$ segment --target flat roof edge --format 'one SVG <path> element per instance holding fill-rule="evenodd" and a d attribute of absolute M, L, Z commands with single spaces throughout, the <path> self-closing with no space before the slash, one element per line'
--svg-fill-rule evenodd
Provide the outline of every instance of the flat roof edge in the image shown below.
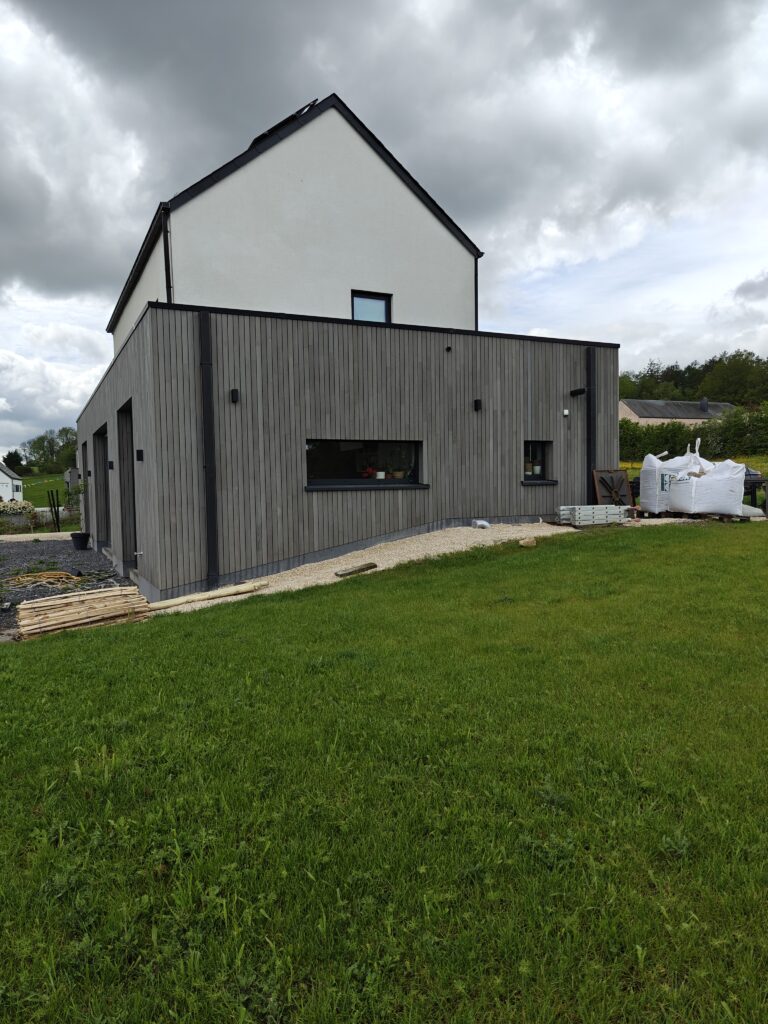
<path fill-rule="evenodd" d="M 312 315 L 229 307 L 149 301 L 146 308 L 195 312 L 206 312 L 223 315 L 236 315 L 324 323 L 330 323 L 373 327 L 381 329 L 394 329 L 456 335 L 466 335 L 515 340 L 545 342 L 592 347 L 619 349 L 620 343 L 595 341 L 584 339 L 574 339 L 540 335 L 528 335 L 520 333 L 487 331 L 481 330 L 401 323 L 381 323 L 353 320 L 349 318 L 325 317 Z"/>

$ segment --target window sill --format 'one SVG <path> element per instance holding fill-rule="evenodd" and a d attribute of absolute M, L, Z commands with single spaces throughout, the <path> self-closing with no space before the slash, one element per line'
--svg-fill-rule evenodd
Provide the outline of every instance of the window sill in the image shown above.
<path fill-rule="evenodd" d="M 541 479 L 539 480 L 525 480 L 521 481 L 521 485 L 525 487 L 530 486 L 536 487 L 543 486 L 556 486 L 559 482 L 554 479 Z"/>
<path fill-rule="evenodd" d="M 376 483 L 365 482 L 358 484 L 341 483 L 337 484 L 312 484 L 304 486 L 305 492 L 348 491 L 414 490 L 429 490 L 429 484 L 405 483 L 393 480 Z"/>

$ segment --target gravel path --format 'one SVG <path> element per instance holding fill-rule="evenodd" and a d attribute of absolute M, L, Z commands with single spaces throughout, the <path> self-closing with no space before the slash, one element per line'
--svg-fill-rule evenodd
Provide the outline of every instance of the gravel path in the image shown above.
<path fill-rule="evenodd" d="M 9 587 L 6 582 L 11 577 L 27 573 L 62 571 L 91 578 L 77 585 L 77 589 L 97 589 L 115 585 L 129 585 L 131 581 L 117 575 L 110 561 L 95 550 L 78 551 L 74 549 L 70 537 L 66 534 L 66 539 L 32 539 L 19 540 L 15 537 L 0 538 L 0 605 L 10 601 L 11 608 L 4 611 L 0 608 L 0 632 L 14 630 L 16 621 L 16 605 L 25 600 L 31 600 L 71 591 L 73 586 L 59 586 L 55 587 L 38 585 L 20 588 Z"/>
<path fill-rule="evenodd" d="M 315 563 L 311 563 L 263 578 L 268 587 L 256 593 L 265 595 L 342 582 L 334 573 L 370 561 L 377 562 L 377 568 L 366 575 L 405 563 L 457 552 L 480 546 L 486 546 L 529 538 L 536 538 L 580 532 L 574 528 L 541 522 L 534 524 L 496 524 L 487 529 L 455 527 L 381 544 Z M 677 518 L 631 520 L 618 528 L 641 528 L 645 526 L 678 525 L 693 525 L 701 520 Z M 194 611 L 206 607 L 247 599 L 251 594 L 198 602 L 156 613 L 165 614 Z"/>
<path fill-rule="evenodd" d="M 259 592 L 265 595 L 342 582 L 334 573 L 367 562 L 375 562 L 378 568 L 367 574 L 388 569 L 400 564 L 462 551 L 475 547 L 488 546 L 511 541 L 577 532 L 574 528 L 542 523 L 533 524 L 499 524 L 483 529 L 468 527 L 455 527 L 380 544 L 264 577 L 268 587 Z M 193 611 L 206 607 L 241 600 L 254 595 L 238 595 L 213 601 L 203 601 L 157 613 L 162 614 Z"/>

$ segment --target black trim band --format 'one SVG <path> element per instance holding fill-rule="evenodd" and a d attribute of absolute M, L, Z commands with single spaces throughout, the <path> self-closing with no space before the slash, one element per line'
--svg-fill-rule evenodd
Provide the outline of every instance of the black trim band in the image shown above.
<path fill-rule="evenodd" d="M 210 312 L 200 311 L 198 320 L 199 336 L 202 401 L 202 412 L 201 421 L 203 438 L 204 482 L 206 527 L 207 587 L 213 590 L 218 584 L 219 575 L 218 556 L 218 531 L 217 508 L 216 459 L 214 429 L 214 400 Z"/>
<path fill-rule="evenodd" d="M 588 347 L 586 351 L 586 461 L 587 504 L 591 504 L 594 497 L 594 483 L 592 472 L 596 467 L 596 449 L 597 427 L 596 402 L 596 365 L 594 347 Z"/>

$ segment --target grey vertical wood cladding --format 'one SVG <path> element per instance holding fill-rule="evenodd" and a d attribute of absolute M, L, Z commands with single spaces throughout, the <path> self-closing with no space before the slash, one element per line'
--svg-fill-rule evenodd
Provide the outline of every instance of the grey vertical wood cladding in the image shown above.
<path fill-rule="evenodd" d="M 144 448 L 144 461 L 134 465 L 138 574 L 154 593 L 168 595 L 204 588 L 210 561 L 206 492 L 216 517 L 215 555 L 220 580 L 246 578 L 378 538 L 473 518 L 552 517 L 557 506 L 587 501 L 588 402 L 570 391 L 587 386 L 587 345 L 546 339 L 452 332 L 151 304 L 115 360 L 78 420 L 79 441 L 93 449 L 93 435 L 104 423 L 115 438 L 117 409 L 132 401 L 134 448 Z M 307 491 L 305 445 L 308 438 L 421 441 L 423 490 Z M 618 464 L 618 347 L 593 346 L 594 450 L 598 465 Z M 523 486 L 523 450 L 526 439 L 551 442 L 553 485 Z M 130 559 L 120 526 L 118 474 L 111 473 L 112 549 L 119 559 Z M 201 343 L 207 351 L 208 380 L 201 371 Z M 213 456 L 215 479 L 206 481 L 209 450 Z"/>

